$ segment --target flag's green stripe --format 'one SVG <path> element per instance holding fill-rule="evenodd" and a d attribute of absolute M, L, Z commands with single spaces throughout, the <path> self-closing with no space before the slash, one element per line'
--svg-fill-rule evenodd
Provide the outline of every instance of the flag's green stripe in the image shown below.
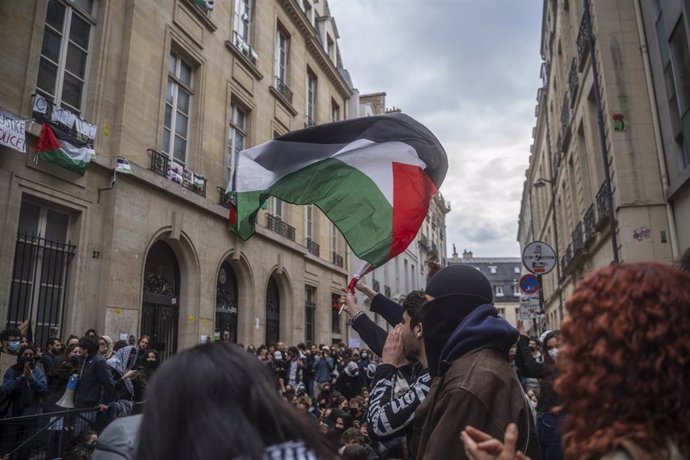
<path fill-rule="evenodd" d="M 64 151 L 60 149 L 45 151 L 40 153 L 40 158 L 74 172 L 80 175 L 84 175 L 87 167 L 88 163 L 80 160 L 75 160 L 67 155 Z"/>
<path fill-rule="evenodd" d="M 312 203 L 318 206 L 339 229 L 356 255 L 375 266 L 384 263 L 388 258 L 392 241 L 392 206 L 369 176 L 354 168 L 336 159 L 326 159 L 283 177 L 268 190 L 238 193 L 237 200 L 238 223 L 237 232 L 244 239 L 248 239 L 254 233 L 254 218 L 262 202 L 273 196 L 290 203 L 302 205 Z"/>

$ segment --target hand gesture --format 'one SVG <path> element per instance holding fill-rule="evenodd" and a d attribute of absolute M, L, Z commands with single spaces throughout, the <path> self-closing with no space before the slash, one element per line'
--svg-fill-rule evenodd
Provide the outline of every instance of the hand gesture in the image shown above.
<path fill-rule="evenodd" d="M 490 435 L 468 425 L 461 433 L 461 438 L 465 447 L 465 452 L 471 460 L 529 460 L 531 459 L 515 449 L 518 437 L 518 430 L 515 424 L 511 422 L 506 429 L 503 443 Z"/>
<path fill-rule="evenodd" d="M 518 320 L 516 324 L 516 328 L 521 335 L 525 335 L 526 336 L 528 335 L 526 331 L 522 320 Z"/>
<path fill-rule="evenodd" d="M 402 337 L 403 327 L 407 327 L 402 324 L 398 324 L 388 335 L 383 348 L 382 357 L 382 363 L 392 365 L 396 367 L 401 367 L 410 364 L 410 362 L 405 356 L 405 351 Z"/>
<path fill-rule="evenodd" d="M 28 379 L 29 378 L 32 376 L 32 372 L 30 363 L 26 362 L 24 365 L 23 371 L 22 375 L 26 378 Z"/>
<path fill-rule="evenodd" d="M 368 297 L 369 299 L 373 299 L 373 298 L 377 293 L 367 285 L 364 281 L 365 280 L 359 280 L 357 284 L 355 286 L 357 290 L 358 290 Z"/>
<path fill-rule="evenodd" d="M 343 306 L 343 309 L 350 318 L 351 318 L 361 310 L 357 304 L 355 295 L 351 293 L 344 290 L 340 298 L 340 301 Z"/>

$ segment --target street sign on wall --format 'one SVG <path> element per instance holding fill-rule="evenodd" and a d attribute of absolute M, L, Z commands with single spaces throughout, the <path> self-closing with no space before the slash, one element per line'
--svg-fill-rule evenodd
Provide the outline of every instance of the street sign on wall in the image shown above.
<path fill-rule="evenodd" d="M 522 258 L 523 263 L 527 270 L 536 275 L 543 275 L 548 273 L 553 270 L 557 262 L 557 258 L 553 248 L 546 243 L 539 241 L 534 241 L 527 244 L 523 251 Z"/>

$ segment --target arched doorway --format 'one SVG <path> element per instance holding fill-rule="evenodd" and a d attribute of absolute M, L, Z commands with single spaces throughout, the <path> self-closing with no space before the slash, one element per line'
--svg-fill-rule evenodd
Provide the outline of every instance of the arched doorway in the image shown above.
<path fill-rule="evenodd" d="M 280 298 L 278 285 L 273 276 L 269 280 L 267 289 L 266 302 L 266 329 L 265 344 L 277 343 L 279 341 L 280 319 Z"/>
<path fill-rule="evenodd" d="M 178 304 L 180 280 L 179 268 L 176 257 L 169 245 L 162 241 L 158 241 L 153 244 L 148 253 L 145 265 L 144 276 L 141 334 L 151 337 L 151 346 L 160 353 L 161 359 L 165 359 L 177 351 L 177 347 L 179 308 Z"/>
<path fill-rule="evenodd" d="M 225 341 L 237 343 L 238 318 L 238 294 L 237 281 L 232 266 L 227 262 L 223 262 L 219 271 L 217 282 L 216 304 L 215 325 L 215 335 L 214 339 L 217 341 Z"/>

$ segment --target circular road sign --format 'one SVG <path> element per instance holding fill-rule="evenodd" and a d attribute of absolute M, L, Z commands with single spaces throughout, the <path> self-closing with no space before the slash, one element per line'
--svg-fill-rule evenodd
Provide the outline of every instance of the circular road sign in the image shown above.
<path fill-rule="evenodd" d="M 536 276 L 532 274 L 525 274 L 520 278 L 519 283 L 520 289 L 526 294 L 532 294 L 538 291 L 540 288 L 539 282 Z"/>
<path fill-rule="evenodd" d="M 527 270 L 534 274 L 539 275 L 546 274 L 553 270 L 557 262 L 556 254 L 553 249 L 548 244 L 541 241 L 532 241 L 523 249 L 522 260 Z"/>

